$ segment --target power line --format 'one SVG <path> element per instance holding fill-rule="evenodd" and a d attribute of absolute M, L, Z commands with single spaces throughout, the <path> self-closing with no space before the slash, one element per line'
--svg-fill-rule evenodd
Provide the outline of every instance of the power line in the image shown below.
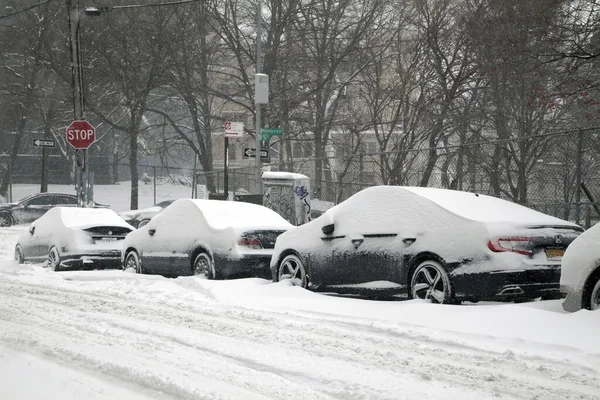
<path fill-rule="evenodd" d="M 160 3 L 138 4 L 116 6 L 92 7 L 89 7 L 85 10 L 89 12 L 90 9 L 95 9 L 101 12 L 120 9 L 131 9 L 136 8 L 155 7 L 175 5 L 178 5 L 202 1 L 204 0 L 181 0 L 177 1 L 168 2 Z"/>
<path fill-rule="evenodd" d="M 9 17 L 23 13 L 38 7 L 49 2 L 54 0 L 45 0 L 41 2 L 28 7 L 8 14 L 2 15 L 1 14 L 0 19 L 8 18 Z"/>

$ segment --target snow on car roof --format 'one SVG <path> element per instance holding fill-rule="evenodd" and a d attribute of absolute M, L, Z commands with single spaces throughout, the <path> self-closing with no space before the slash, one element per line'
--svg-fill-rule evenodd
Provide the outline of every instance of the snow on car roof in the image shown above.
<path fill-rule="evenodd" d="M 264 179 L 276 179 L 289 180 L 306 179 L 310 179 L 305 175 L 297 173 L 286 172 L 274 171 L 266 171 L 268 172 L 263 172 L 262 177 Z"/>
<path fill-rule="evenodd" d="M 250 203 L 229 201 L 192 199 L 183 199 L 176 202 L 187 201 L 191 201 L 202 213 L 208 224 L 214 228 L 221 229 L 232 226 L 249 228 L 253 227 L 262 228 L 268 228 L 289 229 L 292 225 L 282 217 L 274 211 L 266 207 Z"/>
<path fill-rule="evenodd" d="M 50 217 L 55 216 L 61 219 L 64 225 L 71 228 L 78 228 L 83 229 L 95 226 L 118 226 L 132 228 L 129 224 L 124 221 L 121 217 L 111 209 L 103 208 L 90 208 L 68 207 L 56 207 L 51 209 L 52 213 L 47 213 Z"/>
<path fill-rule="evenodd" d="M 551 225 L 572 226 L 576 227 L 577 225 L 569 222 L 537 211 L 512 202 L 491 196 L 486 195 L 454 190 L 422 187 L 400 187 L 432 201 L 453 213 L 468 219 L 485 222 L 514 222 L 519 224 L 531 226 L 538 225 Z"/>

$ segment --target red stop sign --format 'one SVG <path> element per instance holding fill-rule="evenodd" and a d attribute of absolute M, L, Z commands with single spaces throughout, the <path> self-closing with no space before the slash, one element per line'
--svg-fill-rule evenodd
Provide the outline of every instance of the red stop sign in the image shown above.
<path fill-rule="evenodd" d="M 94 143 L 95 139 L 95 129 L 88 121 L 84 120 L 75 120 L 67 127 L 66 132 L 66 139 L 69 144 L 76 149 L 87 149 L 90 145 Z"/>

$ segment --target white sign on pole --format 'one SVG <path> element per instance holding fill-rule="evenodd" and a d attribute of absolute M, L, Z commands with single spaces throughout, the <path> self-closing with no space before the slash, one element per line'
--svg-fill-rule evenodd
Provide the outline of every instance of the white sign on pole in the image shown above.
<path fill-rule="evenodd" d="M 198 184 L 196 188 L 196 198 L 199 199 L 209 199 L 209 195 L 208 193 L 207 186 L 206 185 Z"/>
<path fill-rule="evenodd" d="M 226 121 L 225 124 L 225 134 L 223 134 L 227 137 L 242 137 L 244 132 L 244 126 L 243 122 L 236 122 Z"/>

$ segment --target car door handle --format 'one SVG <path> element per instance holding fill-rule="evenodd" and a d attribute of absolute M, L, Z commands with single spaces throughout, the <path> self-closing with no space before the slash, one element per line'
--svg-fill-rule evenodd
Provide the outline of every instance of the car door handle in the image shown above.
<path fill-rule="evenodd" d="M 353 239 L 351 240 L 356 250 L 364 241 L 364 239 L 362 238 L 358 238 L 357 239 Z"/>
<path fill-rule="evenodd" d="M 412 245 L 416 240 L 416 238 L 404 238 L 402 241 L 408 246 Z"/>
<path fill-rule="evenodd" d="M 155 234 L 156 230 L 157 229 L 149 229 L 148 232 L 149 235 L 152 236 Z"/>

